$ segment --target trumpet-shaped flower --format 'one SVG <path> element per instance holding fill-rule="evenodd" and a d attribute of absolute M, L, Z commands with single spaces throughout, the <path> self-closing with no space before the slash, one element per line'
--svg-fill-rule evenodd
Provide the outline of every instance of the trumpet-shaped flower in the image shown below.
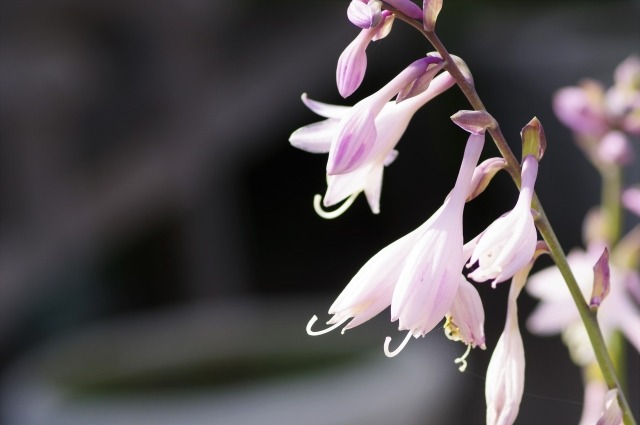
<path fill-rule="evenodd" d="M 375 120 L 375 127 L 379 129 L 371 143 L 371 149 L 361 165 L 355 170 L 347 173 L 328 176 L 328 187 L 323 202 L 324 207 L 330 207 L 351 196 L 355 197 L 363 190 L 373 213 L 378 213 L 384 167 L 389 165 L 397 155 L 395 148 L 416 111 L 426 103 L 452 86 L 455 82 L 447 71 L 435 77 L 424 92 L 398 103 L 391 101 L 385 104 Z M 326 153 L 330 151 L 333 140 L 337 134 L 341 120 L 351 115 L 351 107 L 329 105 L 310 100 L 303 93 L 302 100 L 310 110 L 328 119 L 298 129 L 291 136 L 289 140 L 293 146 L 312 153 Z"/>
<path fill-rule="evenodd" d="M 473 304 L 477 308 L 476 301 L 470 299 L 467 290 L 459 291 L 463 262 L 462 213 L 472 176 L 484 143 L 484 133 L 470 136 L 455 186 L 443 204 L 433 216 L 417 229 L 382 250 L 364 265 L 332 305 L 329 311 L 333 316 L 328 323 L 330 327 L 323 331 L 315 332 L 310 329 L 316 319 L 315 315 L 306 327 L 310 335 L 320 334 L 335 329 L 351 319 L 344 329 L 356 326 L 371 318 L 390 305 L 392 320 L 399 320 L 399 329 L 409 331 L 401 347 L 391 353 L 388 348 L 390 337 L 385 341 L 385 353 L 390 357 L 396 355 L 406 344 L 411 336 L 425 336 L 446 314 L 451 312 L 456 296 L 460 297 L 461 305 Z M 483 333 L 478 330 L 479 326 L 472 322 L 480 313 L 472 313 L 468 317 L 456 313 L 456 318 L 465 328 L 465 338 L 472 344 L 483 344 Z"/>
<path fill-rule="evenodd" d="M 531 266 L 529 265 L 518 271 L 513 278 L 509 293 L 506 322 L 504 330 L 497 343 L 488 366 L 485 390 L 485 395 L 487 406 L 487 414 L 486 421 L 487 425 L 509 425 L 514 423 L 518 413 L 524 389 L 524 380 L 525 360 L 523 343 L 518 324 L 517 309 L 517 298 L 525 282 Z"/>
<path fill-rule="evenodd" d="M 531 332 L 542 335 L 562 332 L 572 354 L 574 361 L 583 367 L 595 361 L 594 354 L 574 303 L 557 267 L 553 266 L 542 270 L 532 275 L 526 287 L 529 293 L 542 301 L 528 318 L 527 326 Z M 635 348 L 640 352 L 640 312 L 631 297 L 631 292 L 640 286 L 640 277 L 637 271 L 620 267 L 614 264 L 610 265 L 610 291 L 607 297 L 598 308 L 598 321 L 607 342 L 615 330 L 620 330 Z M 586 252 L 581 250 L 572 250 L 567 257 L 569 265 L 580 287 L 586 302 L 589 301 L 593 284 L 593 267 L 602 252 L 602 245 L 593 243 Z"/>
<path fill-rule="evenodd" d="M 486 350 L 484 328 L 484 309 L 478 292 L 472 284 L 467 281 L 465 277 L 461 274 L 457 293 L 449 311 L 445 316 L 445 322 L 444 329 L 446 337 L 453 341 L 459 341 L 467 345 L 467 351 L 459 358 L 455 360 L 455 363 L 461 363 L 459 370 L 463 372 L 467 366 L 466 358 L 472 348 L 479 347 Z"/>
<path fill-rule="evenodd" d="M 522 175 L 522 186 L 518 200 L 513 210 L 505 215 L 499 218 L 487 228 L 480 238 L 470 259 L 469 266 L 478 261 L 478 268 L 468 275 L 477 282 L 492 280 L 492 286 L 510 278 L 530 261 L 535 251 L 537 239 L 535 226 L 531 211 L 531 203 L 535 181 L 537 175 L 538 163 L 534 156 L 530 155 L 523 160 Z"/>
<path fill-rule="evenodd" d="M 414 62 L 378 91 L 357 103 L 353 107 L 349 112 L 340 122 L 330 148 L 327 169 L 327 174 L 344 174 L 356 170 L 365 160 L 375 145 L 378 130 L 375 121 L 386 104 L 398 93 L 417 79 L 425 80 L 424 74 L 428 75 L 427 81 L 431 81 L 435 75 L 443 67 L 443 62 L 441 58 L 435 55 L 429 55 Z"/>

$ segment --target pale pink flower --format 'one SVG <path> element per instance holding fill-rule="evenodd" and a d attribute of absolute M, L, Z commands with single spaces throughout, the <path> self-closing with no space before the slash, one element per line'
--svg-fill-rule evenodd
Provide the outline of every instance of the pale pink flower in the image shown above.
<path fill-rule="evenodd" d="M 484 132 L 480 135 L 471 135 L 467 143 L 463 160 L 454 188 L 438 211 L 419 228 L 382 250 L 364 265 L 339 296 L 329 310 L 333 316 L 328 323 L 330 328 L 317 332 L 310 330 L 317 319 L 315 315 L 307 326 L 307 332 L 313 336 L 333 330 L 350 320 L 345 330 L 361 324 L 391 305 L 392 321 L 399 320 L 399 330 L 410 330 L 400 348 L 392 352 L 388 348 L 390 337 L 385 342 L 385 353 L 390 357 L 396 355 L 406 344 L 411 336 L 424 336 L 451 310 L 456 296 L 460 295 L 462 304 L 473 304 L 473 308 L 480 308 L 466 290 L 459 291 L 463 263 L 462 214 L 472 175 L 484 143 Z M 469 317 L 459 314 L 460 320 L 469 330 L 465 332 L 465 338 L 472 344 L 483 344 L 483 331 L 479 332 L 477 323 L 471 323 L 480 313 L 471 313 Z"/>
<path fill-rule="evenodd" d="M 581 366 L 585 366 L 596 360 L 576 307 L 564 281 L 557 267 L 553 266 L 535 273 L 530 277 L 526 287 L 529 294 L 542 300 L 528 319 L 527 326 L 531 332 L 542 335 L 563 333 L 564 339 L 569 347 L 574 361 Z M 629 293 L 635 289 L 626 286 L 640 285 L 640 278 L 636 270 L 625 269 L 612 264 L 610 268 L 610 292 L 598 309 L 598 321 L 606 341 L 609 341 L 615 330 L 620 330 L 637 351 L 640 351 L 640 313 Z M 603 246 L 599 244 L 592 244 L 587 252 L 577 249 L 572 250 L 566 258 L 584 297 L 585 302 L 589 302 L 594 279 L 593 268 L 602 252 Z"/>
<path fill-rule="evenodd" d="M 427 74 L 429 82 L 443 66 L 443 61 L 439 56 L 431 54 L 414 62 L 378 91 L 355 104 L 344 118 L 340 122 L 330 148 L 327 166 L 327 174 L 331 175 L 338 174 L 344 174 L 356 170 L 365 160 L 375 145 L 377 134 L 376 118 L 388 102 L 401 91 L 417 79 Z"/>
<path fill-rule="evenodd" d="M 538 167 L 538 163 L 534 156 L 530 155 L 524 159 L 522 169 L 522 184 L 518 200 L 513 210 L 499 218 L 486 229 L 480 237 L 469 262 L 468 267 L 477 262 L 479 267 L 467 276 L 478 282 L 492 280 L 493 288 L 498 283 L 510 278 L 530 261 L 534 254 L 536 248 L 537 236 L 531 209 L 531 204 Z"/>
<path fill-rule="evenodd" d="M 525 372 L 525 360 L 523 343 L 518 324 L 517 307 L 517 298 L 525 282 L 531 266 L 518 271 L 513 278 L 509 294 L 507 316 L 504 330 L 499 339 L 488 365 L 485 389 L 485 395 L 487 406 L 487 414 L 486 421 L 487 425 L 509 425 L 514 423 L 518 414 L 524 388 Z"/>
<path fill-rule="evenodd" d="M 605 405 L 605 399 L 608 388 L 605 382 L 600 379 L 593 379 L 586 382 L 585 384 L 583 400 L 583 406 L 581 415 L 579 425 L 595 425 L 602 414 L 603 408 Z"/>
<path fill-rule="evenodd" d="M 449 339 L 456 341 L 460 341 L 472 348 L 479 347 L 486 350 L 484 327 L 484 310 L 480 296 L 476 288 L 465 279 L 463 275 L 460 275 L 460 280 L 458 291 L 449 311 L 446 315 L 445 333 Z"/>
<path fill-rule="evenodd" d="M 610 128 L 607 118 L 604 101 L 604 88 L 599 82 L 592 80 L 584 80 L 580 86 L 575 86 L 563 88 L 559 90 L 554 94 L 553 101 L 553 108 L 556 115 L 561 122 L 579 135 L 601 138 Z"/>
<path fill-rule="evenodd" d="M 378 214 L 384 167 L 389 165 L 397 156 L 396 146 L 416 111 L 426 103 L 452 86 L 455 82 L 447 71 L 435 77 L 425 92 L 398 103 L 391 101 L 386 103 L 374 121 L 378 130 L 369 153 L 357 169 L 349 173 L 327 176 L 328 188 L 323 200 L 323 206 L 329 207 L 337 204 L 343 200 L 364 191 L 366 197 L 372 211 Z M 336 136 L 341 119 L 350 114 L 350 107 L 330 105 L 310 100 L 303 93 L 302 100 L 311 110 L 328 119 L 298 129 L 291 135 L 289 140 L 293 146 L 314 153 L 326 153 L 330 151 L 332 141 Z"/>
<path fill-rule="evenodd" d="M 399 330 L 409 330 L 404 341 L 395 352 L 388 351 L 389 338 L 385 344 L 385 353 L 390 356 L 397 354 L 407 342 L 410 336 L 424 336 L 449 312 L 459 288 L 461 270 L 465 260 L 463 252 L 462 215 L 472 176 L 480 155 L 484 140 L 484 132 L 479 135 L 472 134 L 469 138 L 458 177 L 454 188 L 440 209 L 427 221 L 425 228 L 407 256 L 392 297 L 391 308 L 391 320 L 399 320 Z"/>

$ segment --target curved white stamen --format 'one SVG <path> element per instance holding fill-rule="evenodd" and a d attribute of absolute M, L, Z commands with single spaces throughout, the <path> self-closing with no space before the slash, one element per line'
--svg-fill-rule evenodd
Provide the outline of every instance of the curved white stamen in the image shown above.
<path fill-rule="evenodd" d="M 333 219 L 343 214 L 352 204 L 359 193 L 354 193 L 347 198 L 342 205 L 335 210 L 331 211 L 326 211 L 323 209 L 321 204 L 322 196 L 318 194 L 314 196 L 313 206 L 316 213 L 321 217 L 327 219 Z"/>
<path fill-rule="evenodd" d="M 325 329 L 320 331 L 313 331 L 311 328 L 318 318 L 315 314 L 307 324 L 306 328 L 306 332 L 311 336 L 317 336 L 325 334 L 334 330 L 346 322 L 351 317 L 347 317 Z"/>
<path fill-rule="evenodd" d="M 467 349 L 464 354 L 460 357 L 454 360 L 455 365 L 456 364 L 461 363 L 461 364 L 458 371 L 463 372 L 466 370 L 467 364 L 466 358 L 467 358 L 470 352 L 471 348 L 471 344 L 469 344 L 468 346 L 467 344 Z"/>
<path fill-rule="evenodd" d="M 389 351 L 389 344 L 391 340 L 391 337 L 386 337 L 384 345 L 384 352 L 387 357 L 394 357 L 402 351 L 407 344 L 409 340 L 412 335 L 411 332 L 408 332 L 405 338 L 398 348 L 397 348 L 393 351 Z"/>

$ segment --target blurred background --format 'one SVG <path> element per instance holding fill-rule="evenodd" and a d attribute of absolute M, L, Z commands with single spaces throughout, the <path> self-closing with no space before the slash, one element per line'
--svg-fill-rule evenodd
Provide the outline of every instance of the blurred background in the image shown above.
<path fill-rule="evenodd" d="M 385 172 L 380 215 L 371 214 L 362 196 L 344 216 L 330 222 L 317 217 L 312 208 L 313 194 L 324 193 L 326 156 L 297 151 L 287 143 L 292 130 L 320 119 L 301 105 L 300 94 L 329 103 L 351 104 L 379 88 L 413 60 L 431 50 L 420 35 L 399 21 L 388 38 L 369 46 L 367 78 L 351 100 L 341 100 L 335 87 L 335 64 L 340 53 L 359 31 L 346 19 L 347 1 L 115 0 L 0 0 L 0 422 L 8 424 L 401 424 L 472 424 L 484 422 L 484 379 L 487 363 L 504 324 L 507 284 L 494 290 L 479 285 L 487 316 L 487 350 L 471 353 L 467 372 L 459 373 L 452 361 L 465 350 L 435 331 L 390 361 L 381 349 L 385 335 L 400 336 L 384 315 L 343 335 L 307 336 L 303 327 L 314 313 L 323 321 L 330 303 L 365 261 L 386 245 L 421 224 L 437 209 L 453 184 L 466 137 L 447 117 L 468 106 L 457 89 L 451 90 L 418 112 L 399 146 L 400 156 Z M 463 57 L 473 71 L 478 91 L 518 155 L 520 129 L 535 115 L 543 122 L 549 146 L 540 169 L 537 191 L 565 249 L 581 245 L 581 219 L 599 200 L 599 179 L 551 111 L 551 95 L 559 88 L 591 76 L 610 86 L 615 65 L 640 48 L 639 1 L 447 1 L 438 23 L 440 36 L 451 52 Z M 559 337 L 542 338 L 529 335 L 523 327 L 527 360 L 526 388 L 518 424 L 576 424 L 583 406 L 580 370 L 573 366 Z M 473 237 L 514 204 L 517 193 L 505 173 L 465 211 L 465 239 Z M 630 398 L 640 414 L 640 380 L 628 379 Z M 520 299 L 521 323 L 537 303 L 525 294 Z M 629 349 L 629 377 L 640 376 L 639 356 Z M 627 182 L 640 181 L 638 164 L 625 169 Z M 489 143 L 484 156 L 498 153 Z"/>

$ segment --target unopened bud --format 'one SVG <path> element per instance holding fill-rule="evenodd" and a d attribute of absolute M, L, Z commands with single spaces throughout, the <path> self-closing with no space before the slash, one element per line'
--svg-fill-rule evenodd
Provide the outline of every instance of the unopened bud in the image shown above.
<path fill-rule="evenodd" d="M 522 146 L 522 160 L 529 155 L 533 155 L 538 161 L 542 158 L 546 149 L 546 139 L 543 127 L 538 119 L 535 117 L 521 130 Z"/>
<path fill-rule="evenodd" d="M 423 0 L 423 26 L 426 31 L 431 32 L 435 30 L 436 19 L 442 8 L 443 0 Z"/>
<path fill-rule="evenodd" d="M 608 250 L 605 246 L 603 253 L 596 263 L 593 268 L 594 274 L 594 280 L 591 298 L 590 301 L 589 306 L 592 311 L 597 311 L 597 310 L 610 291 L 610 279 L 609 256 Z"/>
<path fill-rule="evenodd" d="M 465 130 L 473 134 L 480 134 L 488 128 L 492 128 L 496 126 L 496 121 L 488 112 L 484 111 L 461 110 L 451 116 L 452 121 Z"/>
<path fill-rule="evenodd" d="M 466 200 L 467 202 L 475 198 L 484 191 L 492 179 L 498 172 L 506 167 L 506 162 L 503 158 L 495 157 L 494 158 L 490 158 L 484 161 L 475 168 L 470 185 L 471 189 Z"/>
<path fill-rule="evenodd" d="M 396 97 L 396 103 L 400 103 L 404 100 L 411 98 L 423 92 L 428 88 L 434 77 L 444 66 L 444 62 L 441 58 L 433 56 L 428 56 L 427 58 L 433 61 L 427 65 L 426 71 L 400 91 Z"/>

